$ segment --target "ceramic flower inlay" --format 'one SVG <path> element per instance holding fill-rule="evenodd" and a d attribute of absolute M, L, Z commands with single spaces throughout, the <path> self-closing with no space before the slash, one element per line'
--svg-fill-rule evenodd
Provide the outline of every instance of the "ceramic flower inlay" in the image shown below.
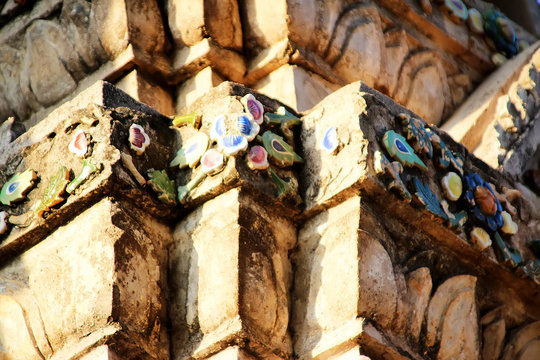
<path fill-rule="evenodd" d="M 201 120 L 201 116 L 194 113 L 191 113 L 191 114 L 175 116 L 173 120 L 172 121 L 173 126 L 180 127 L 186 125 L 192 125 L 197 130 L 200 126 Z"/>
<path fill-rule="evenodd" d="M 209 144 L 209 140 L 207 135 L 202 132 L 198 132 L 197 134 L 187 140 L 185 144 L 178 151 L 176 155 L 170 163 L 170 167 L 179 166 L 180 169 L 187 167 L 194 168 L 198 164 L 200 159 L 207 149 Z"/>
<path fill-rule="evenodd" d="M 471 8 L 467 11 L 469 11 L 469 15 L 467 21 L 467 26 L 468 24 L 470 30 L 475 33 L 478 34 L 483 34 L 484 30 L 483 19 L 481 14 L 478 10 L 474 8 Z"/>
<path fill-rule="evenodd" d="M 264 109 L 263 105 L 251 94 L 247 94 L 241 99 L 241 103 L 242 103 L 246 112 L 250 113 L 253 117 L 254 121 L 259 125 L 261 125 L 263 121 Z"/>
<path fill-rule="evenodd" d="M 268 168 L 269 164 L 267 158 L 268 154 L 266 150 L 261 145 L 256 145 L 251 148 L 247 155 L 247 163 L 249 168 L 253 170 L 263 170 Z"/>
<path fill-rule="evenodd" d="M 425 125 L 422 120 L 415 118 L 403 113 L 399 115 L 402 125 L 404 125 L 407 131 L 407 140 L 413 140 L 413 147 L 416 151 L 424 153 L 428 158 L 432 158 L 433 152 L 433 147 L 431 142 L 430 137 L 426 130 Z"/>
<path fill-rule="evenodd" d="M 464 3 L 460 0 L 444 0 L 443 6 L 442 8 L 443 10 L 453 22 L 459 23 L 465 20 L 467 20 L 468 16 L 468 10 Z"/>
<path fill-rule="evenodd" d="M 82 130 L 78 130 L 75 134 L 73 138 L 68 147 L 69 151 L 70 151 L 79 157 L 83 158 L 86 154 L 88 149 L 88 142 L 87 137 L 84 131 Z"/>
<path fill-rule="evenodd" d="M 486 182 L 476 173 L 472 173 L 464 176 L 463 180 L 464 188 L 465 189 L 464 196 L 469 206 L 469 210 L 471 214 L 478 223 L 488 228 L 492 231 L 495 231 L 503 225 L 504 221 L 501 214 L 502 210 L 502 206 L 495 196 L 494 192 L 490 184 Z"/>
<path fill-rule="evenodd" d="M 74 192 L 76 188 L 77 188 L 85 181 L 89 178 L 91 174 L 95 173 L 98 169 L 95 163 L 90 159 L 83 160 L 83 165 L 81 170 L 79 174 L 68 184 L 66 188 L 66 192 L 70 194 Z"/>
<path fill-rule="evenodd" d="M 482 250 L 486 249 L 487 247 L 491 246 L 492 242 L 489 233 L 482 228 L 480 227 L 474 227 L 472 231 L 470 233 L 470 237 L 473 244 L 477 249 Z"/>
<path fill-rule="evenodd" d="M 213 175 L 217 173 L 223 169 L 224 165 L 224 158 L 223 154 L 218 151 L 214 149 L 210 149 L 204 154 L 201 160 L 201 171 L 206 174 Z"/>
<path fill-rule="evenodd" d="M 256 137 L 259 132 L 260 128 L 258 124 L 254 121 L 252 116 L 249 114 L 240 114 L 237 118 L 237 128 L 241 135 L 246 137 L 248 141 L 252 141 Z"/>
<path fill-rule="evenodd" d="M 213 141 L 217 141 L 226 134 L 225 117 L 224 115 L 219 115 L 214 118 L 214 119 L 211 125 L 210 132 L 210 139 Z"/>
<path fill-rule="evenodd" d="M 18 173 L 11 177 L 3 186 L 0 192 L 0 201 L 5 205 L 10 205 L 14 202 L 17 202 L 23 200 L 28 192 L 34 187 L 37 179 L 37 173 L 33 170 L 29 169 L 21 173 Z"/>
<path fill-rule="evenodd" d="M 241 152 L 246 150 L 248 146 L 248 142 L 246 137 L 239 135 L 228 135 L 223 137 L 218 140 L 218 146 L 222 152 L 226 155 L 230 156 L 235 155 Z"/>
<path fill-rule="evenodd" d="M 449 172 L 448 174 L 444 176 L 441 180 L 441 184 L 446 198 L 451 201 L 455 201 L 458 200 L 462 193 L 462 182 L 461 177 L 457 174 L 453 172 Z"/>
<path fill-rule="evenodd" d="M 392 162 L 389 161 L 384 154 L 377 150 L 374 155 L 374 168 L 376 173 L 379 174 L 385 175 L 392 178 L 392 180 L 388 186 L 389 189 L 395 189 L 407 202 L 411 201 L 412 197 L 399 175 L 403 172 L 403 166 L 398 161 Z"/>
<path fill-rule="evenodd" d="M 144 152 L 146 148 L 150 143 L 150 138 L 146 133 L 143 127 L 137 124 L 132 124 L 129 129 L 129 141 L 131 149 L 135 151 L 139 156 Z"/>

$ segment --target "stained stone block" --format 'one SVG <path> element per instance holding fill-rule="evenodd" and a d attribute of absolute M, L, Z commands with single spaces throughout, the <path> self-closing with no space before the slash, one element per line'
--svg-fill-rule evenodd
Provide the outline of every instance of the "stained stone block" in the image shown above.
<path fill-rule="evenodd" d="M 115 85 L 134 99 L 143 103 L 165 115 L 170 116 L 174 114 L 172 95 L 165 89 L 159 85 L 149 80 L 148 77 L 138 70 L 132 70 L 131 72 L 118 81 Z"/>
<path fill-rule="evenodd" d="M 178 87 L 177 91 L 175 107 L 176 113 L 180 113 L 182 109 L 190 105 L 199 98 L 211 89 L 225 80 L 210 66 L 205 68 L 192 77 L 186 80 Z"/>
<path fill-rule="evenodd" d="M 100 343 L 111 341 L 115 352 L 119 354 L 137 354 L 155 359 L 168 359 L 168 340 L 165 326 L 165 293 L 161 285 L 166 281 L 164 269 L 165 247 L 170 241 L 170 233 L 165 226 L 149 219 L 148 215 L 129 213 L 123 206 L 106 197 L 79 215 L 69 223 L 53 232 L 45 240 L 3 266 L 0 272 L 0 300 L 2 310 L 0 324 L 0 354 L 4 353 L 15 358 L 28 359 L 40 358 L 41 354 L 54 357 L 57 353 L 69 358 Z M 106 359 L 101 356 L 92 358 Z"/>
<path fill-rule="evenodd" d="M 242 26 L 237 1 L 235 0 L 167 0 L 167 12 L 169 24 L 174 40 L 179 47 L 187 46 L 191 46 L 202 40 L 206 37 L 211 37 L 220 47 L 236 50 L 242 50 Z"/>
<path fill-rule="evenodd" d="M 296 243 L 295 228 L 291 222 L 272 213 L 267 207 L 235 188 L 205 203 L 190 214 L 178 224 L 174 232 L 174 244 L 170 253 L 170 287 L 171 301 L 169 310 L 172 324 L 172 355 L 174 359 L 195 358 L 204 358 L 222 351 L 231 344 L 238 344 L 262 358 L 289 357 L 292 351 L 288 330 L 289 306 L 288 294 L 291 278 L 291 267 L 287 253 Z M 226 350 L 230 353 L 236 350 Z"/>
<path fill-rule="evenodd" d="M 376 236 L 377 231 L 373 231 L 374 218 L 363 208 L 359 197 L 351 197 L 350 199 L 317 215 L 311 219 L 299 230 L 298 245 L 294 258 L 296 273 L 293 296 L 295 300 L 292 323 L 295 352 L 300 359 L 321 358 L 330 358 L 344 352 L 355 358 L 353 348 L 357 338 L 363 336 L 363 325 L 367 322 L 373 322 L 390 331 L 400 332 L 402 319 L 395 314 L 402 314 L 409 311 L 402 302 L 405 296 L 403 276 L 394 270 L 391 258 Z"/>
<path fill-rule="evenodd" d="M 330 83 L 319 76 L 315 74 L 305 70 L 301 67 L 290 65 L 283 65 L 255 84 L 255 89 L 264 94 L 272 97 L 290 106 L 298 112 L 302 112 L 310 109 L 314 106 L 321 100 L 339 87 L 338 85 Z"/>

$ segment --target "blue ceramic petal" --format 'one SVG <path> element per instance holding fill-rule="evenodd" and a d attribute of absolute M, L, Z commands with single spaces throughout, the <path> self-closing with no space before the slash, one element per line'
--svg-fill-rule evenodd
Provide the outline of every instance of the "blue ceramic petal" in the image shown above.
<path fill-rule="evenodd" d="M 225 119 L 224 115 L 218 115 L 214 120 L 211 127 L 210 134 L 210 138 L 215 141 L 224 136 L 226 132 Z"/>
<path fill-rule="evenodd" d="M 251 132 L 253 127 L 250 120 L 247 116 L 243 115 L 239 115 L 237 121 L 237 125 L 238 129 L 242 135 L 247 136 L 249 136 Z"/>
<path fill-rule="evenodd" d="M 484 182 L 480 176 L 476 173 L 473 173 L 472 176 L 476 186 L 482 186 Z"/>
<path fill-rule="evenodd" d="M 470 206 L 472 207 L 475 206 L 475 200 L 474 195 L 471 190 L 467 190 L 465 193 L 465 198 Z"/>
<path fill-rule="evenodd" d="M 331 154 L 334 153 L 337 148 L 339 144 L 337 137 L 337 131 L 336 127 L 329 127 L 325 132 L 323 139 L 321 143 L 322 146 L 325 151 Z"/>
<path fill-rule="evenodd" d="M 16 181 L 18 182 L 14 182 L 9 185 L 6 192 L 7 195 L 10 195 L 14 193 L 18 187 L 20 183 L 20 182 Z"/>
<path fill-rule="evenodd" d="M 227 155 L 235 155 L 241 151 L 247 150 L 248 142 L 246 137 L 238 135 L 228 135 L 230 136 L 225 136 L 219 139 L 218 143 L 223 152 Z"/>
<path fill-rule="evenodd" d="M 492 231 L 496 231 L 498 227 L 496 222 L 494 218 L 492 217 L 490 217 L 486 219 L 486 221 L 488 226 Z"/>
<path fill-rule="evenodd" d="M 497 227 L 500 227 L 504 225 L 504 220 L 500 212 L 499 212 L 494 216 L 495 218 L 495 222 L 496 220 Z"/>

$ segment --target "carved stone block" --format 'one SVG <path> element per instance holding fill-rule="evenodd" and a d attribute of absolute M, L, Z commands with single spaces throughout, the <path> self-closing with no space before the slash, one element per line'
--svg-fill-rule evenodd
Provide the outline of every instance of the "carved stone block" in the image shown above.
<path fill-rule="evenodd" d="M 137 353 L 157 359 L 168 358 L 166 329 L 162 326 L 166 321 L 164 288 L 160 285 L 165 282 L 164 262 L 164 248 L 170 241 L 170 232 L 162 225 L 149 219 L 145 214 L 141 219 L 129 213 L 120 205 L 106 198 L 82 213 L 65 226 L 59 228 L 43 241 L 13 260 L 0 271 L 0 300 L 2 311 L 0 322 L 0 353 L 4 352 L 15 358 L 31 359 L 60 353 L 69 358 L 104 341 L 116 339 L 114 349 L 118 354 Z M 139 224 L 137 231 L 131 226 L 135 223 Z"/>
<path fill-rule="evenodd" d="M 287 253 L 296 243 L 295 228 L 291 222 L 271 213 L 268 208 L 237 189 L 233 189 L 209 201 L 194 211 L 178 224 L 174 233 L 174 242 L 170 258 L 170 281 L 171 296 L 170 313 L 172 325 L 172 350 L 174 359 L 203 358 L 223 350 L 230 344 L 245 344 L 250 351 L 265 359 L 277 356 L 288 357 L 292 350 L 288 331 L 289 305 L 288 294 L 291 278 L 291 268 Z"/>

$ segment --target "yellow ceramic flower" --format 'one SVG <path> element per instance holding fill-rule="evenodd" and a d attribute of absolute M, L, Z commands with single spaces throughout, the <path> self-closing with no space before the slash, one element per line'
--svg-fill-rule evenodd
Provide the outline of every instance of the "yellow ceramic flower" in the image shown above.
<path fill-rule="evenodd" d="M 441 182 L 446 198 L 452 201 L 458 200 L 462 193 L 462 182 L 461 177 L 457 174 L 453 172 L 450 172 L 442 178 Z"/>
<path fill-rule="evenodd" d="M 478 227 L 474 227 L 472 231 L 470 232 L 470 236 L 474 246 L 480 250 L 483 250 L 490 246 L 491 246 L 492 242 L 490 237 L 488 233 L 482 228 Z"/>

